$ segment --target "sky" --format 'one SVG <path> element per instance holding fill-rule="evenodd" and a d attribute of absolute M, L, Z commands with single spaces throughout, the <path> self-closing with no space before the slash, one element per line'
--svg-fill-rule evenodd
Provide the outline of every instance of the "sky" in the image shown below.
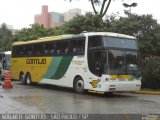
<path fill-rule="evenodd" d="M 69 0 L 0 0 L 0 24 L 5 23 L 8 25 L 12 25 L 14 29 L 21 29 L 26 27 L 30 27 L 30 25 L 34 23 L 34 15 L 36 14 L 40 14 L 42 5 L 48 5 L 48 11 L 51 12 L 53 11 L 62 13 L 67 11 L 70 9 L 75 8 L 79 8 L 81 9 L 83 14 L 86 12 L 93 12 L 92 7 L 89 1 L 90 0 L 73 0 L 73 2 L 69 2 Z M 134 8 L 132 8 L 132 13 L 135 13 L 140 15 L 145 14 L 152 14 L 154 19 L 157 19 L 160 24 L 160 9 L 159 4 L 160 6 L 160 0 L 151 0 L 153 1 L 147 0 L 113 0 L 111 3 L 111 4 L 107 13 L 107 15 L 119 13 L 120 16 L 124 16 L 124 9 L 128 10 L 126 9 L 128 8 L 124 8 L 122 4 L 124 2 L 129 4 L 134 2 L 138 3 L 138 6 Z"/>

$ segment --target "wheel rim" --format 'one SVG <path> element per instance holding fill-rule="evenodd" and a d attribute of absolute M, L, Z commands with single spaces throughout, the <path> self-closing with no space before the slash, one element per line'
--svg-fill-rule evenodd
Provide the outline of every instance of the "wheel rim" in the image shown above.
<path fill-rule="evenodd" d="M 26 81 L 29 86 L 31 84 L 31 80 L 29 75 L 27 75 L 27 77 Z"/>
<path fill-rule="evenodd" d="M 82 92 L 84 89 L 84 84 L 82 80 L 78 80 L 76 84 L 76 91 L 78 92 Z"/>
<path fill-rule="evenodd" d="M 24 76 L 25 75 L 21 74 L 20 79 L 21 82 L 24 82 Z"/>

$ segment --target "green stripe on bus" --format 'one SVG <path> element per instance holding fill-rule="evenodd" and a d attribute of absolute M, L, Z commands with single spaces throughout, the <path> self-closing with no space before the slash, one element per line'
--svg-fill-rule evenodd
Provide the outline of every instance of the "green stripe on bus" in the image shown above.
<path fill-rule="evenodd" d="M 56 73 L 57 69 L 58 68 L 61 61 L 62 57 L 53 57 L 47 71 L 45 75 L 44 74 L 44 78 L 48 78 L 49 79 Z"/>
<path fill-rule="evenodd" d="M 64 56 L 61 60 L 61 61 L 58 68 L 56 72 L 52 77 L 51 79 L 59 79 L 63 77 L 67 70 L 73 58 L 73 56 Z"/>
<path fill-rule="evenodd" d="M 63 77 L 67 70 L 73 58 L 73 56 L 65 56 L 61 57 L 55 57 L 53 58 L 49 68 L 48 69 L 46 75 L 45 74 L 44 78 L 53 79 L 59 79 Z"/>

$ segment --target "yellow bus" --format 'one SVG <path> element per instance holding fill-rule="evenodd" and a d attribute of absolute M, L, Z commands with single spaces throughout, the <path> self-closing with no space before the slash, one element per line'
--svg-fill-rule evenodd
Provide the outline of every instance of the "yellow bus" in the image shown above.
<path fill-rule="evenodd" d="M 66 87 L 70 87 L 74 89 L 77 93 L 83 93 L 87 90 L 94 92 L 103 92 L 126 91 L 135 91 L 140 90 L 141 85 L 141 81 L 139 65 L 137 41 L 135 37 L 122 34 L 105 32 L 88 32 L 75 35 L 63 35 L 55 36 L 40 38 L 36 40 L 29 41 L 23 42 L 15 42 L 12 46 L 11 71 L 13 79 L 20 80 L 22 84 L 26 84 L 29 85 L 33 83 L 37 83 L 48 84 Z"/>

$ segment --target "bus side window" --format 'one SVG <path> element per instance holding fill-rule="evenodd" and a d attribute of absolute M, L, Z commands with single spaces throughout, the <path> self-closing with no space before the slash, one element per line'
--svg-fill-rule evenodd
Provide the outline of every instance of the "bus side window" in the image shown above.
<path fill-rule="evenodd" d="M 35 49 L 35 44 L 33 44 L 32 46 L 31 44 L 32 55 L 36 55 L 36 50 L 35 52 L 36 47 Z"/>
<path fill-rule="evenodd" d="M 74 47 L 73 49 L 73 53 L 77 53 L 77 47 Z"/>
<path fill-rule="evenodd" d="M 33 46 L 29 45 L 27 47 L 27 56 L 32 56 L 33 52 L 32 54 L 32 47 Z"/>
<path fill-rule="evenodd" d="M 65 54 L 68 54 L 69 52 L 69 48 L 65 48 Z"/>
<path fill-rule="evenodd" d="M 21 57 L 25 55 L 24 48 L 24 46 L 20 46 L 19 49 L 19 56 Z"/>
<path fill-rule="evenodd" d="M 51 42 L 48 42 L 46 48 L 47 46 L 46 51 L 47 49 L 46 54 L 48 55 L 52 55 L 53 49 L 52 49 L 53 47 Z M 51 51 L 52 50 L 52 53 Z"/>
<path fill-rule="evenodd" d="M 60 55 L 61 53 L 61 42 L 56 42 L 56 55 Z"/>
<path fill-rule="evenodd" d="M 15 46 L 11 49 L 13 49 L 13 53 L 12 56 L 14 57 L 18 57 L 19 55 L 19 46 Z"/>
<path fill-rule="evenodd" d="M 37 56 L 40 55 L 39 44 L 35 44 L 34 47 L 35 56 L 36 54 Z"/>
<path fill-rule="evenodd" d="M 97 36 L 91 36 L 93 37 L 89 37 L 89 41 L 88 46 L 90 48 L 100 46 L 102 46 L 103 43 L 102 42 L 101 37 Z"/>
<path fill-rule="evenodd" d="M 69 42 L 68 41 L 64 41 L 62 47 L 64 54 L 69 54 Z"/>
<path fill-rule="evenodd" d="M 78 49 L 78 54 L 84 54 L 85 42 L 85 40 L 83 38 L 82 40 L 78 40 L 78 47 L 77 45 Z"/>
<path fill-rule="evenodd" d="M 49 55 L 49 43 L 45 43 L 44 45 L 43 43 L 43 53 L 41 54 L 48 55 Z"/>
<path fill-rule="evenodd" d="M 77 40 L 71 40 L 70 43 L 71 41 L 70 45 L 71 49 L 71 53 L 74 54 L 78 53 L 77 52 Z"/>
<path fill-rule="evenodd" d="M 73 54 L 77 55 L 80 54 L 84 54 L 85 43 L 85 39 L 81 38 L 82 39 L 75 39 L 70 41 L 69 45 L 70 53 Z"/>
<path fill-rule="evenodd" d="M 51 42 L 51 50 L 50 51 L 51 55 L 54 55 L 56 51 L 56 43 L 55 42 Z"/>
<path fill-rule="evenodd" d="M 27 49 L 25 44 L 23 47 L 22 45 L 22 56 L 26 56 Z"/>
<path fill-rule="evenodd" d="M 69 54 L 72 54 L 73 52 L 73 44 L 71 39 L 69 42 L 68 48 L 69 50 Z"/>
<path fill-rule="evenodd" d="M 38 45 L 37 43 L 38 49 L 38 53 L 39 55 L 43 55 L 43 43 L 39 43 Z"/>

